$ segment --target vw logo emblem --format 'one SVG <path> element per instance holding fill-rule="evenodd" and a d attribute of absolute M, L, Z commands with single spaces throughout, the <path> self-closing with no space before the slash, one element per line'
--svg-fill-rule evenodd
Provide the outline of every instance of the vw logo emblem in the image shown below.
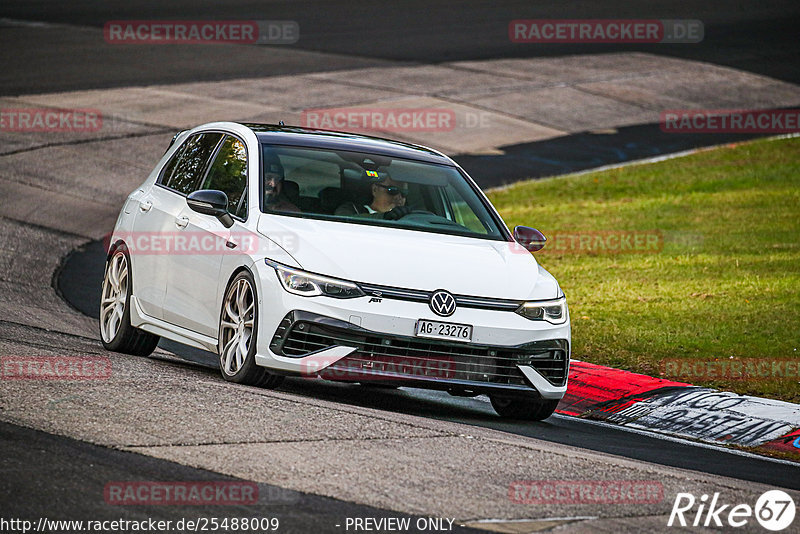
<path fill-rule="evenodd" d="M 452 315 L 456 309 L 456 301 L 452 294 L 444 290 L 436 290 L 430 298 L 429 305 L 432 311 L 438 315 L 446 317 Z"/>

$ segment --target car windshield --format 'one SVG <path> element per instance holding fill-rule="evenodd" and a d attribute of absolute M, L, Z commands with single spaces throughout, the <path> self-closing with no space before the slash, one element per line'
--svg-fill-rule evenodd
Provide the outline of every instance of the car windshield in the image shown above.
<path fill-rule="evenodd" d="M 394 227 L 499 240 L 505 239 L 499 223 L 479 195 L 455 167 L 365 153 L 336 150 L 304 148 L 262 144 L 262 212 L 281 214 L 359 224 Z"/>

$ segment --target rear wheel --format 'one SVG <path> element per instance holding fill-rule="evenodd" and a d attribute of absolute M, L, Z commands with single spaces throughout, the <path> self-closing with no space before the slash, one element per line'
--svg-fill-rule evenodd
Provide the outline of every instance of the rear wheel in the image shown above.
<path fill-rule="evenodd" d="M 102 287 L 99 322 L 102 343 L 105 348 L 112 351 L 141 356 L 146 356 L 152 353 L 159 341 L 159 336 L 143 331 L 130 325 L 130 302 L 132 283 L 132 277 L 130 267 L 130 259 L 125 245 L 119 245 L 107 261 Z"/>
<path fill-rule="evenodd" d="M 220 369 L 224 379 L 232 382 L 275 389 L 283 380 L 283 376 L 271 374 L 264 368 L 255 363 L 258 328 L 258 306 L 254 280 L 249 271 L 242 271 L 230 282 L 223 299 L 220 321 L 218 350 L 220 357 Z"/>
<path fill-rule="evenodd" d="M 546 399 L 535 400 L 537 399 L 514 398 L 495 396 L 490 396 L 491 403 L 496 412 L 502 417 L 512 419 L 540 421 L 545 419 L 553 414 L 560 400 Z"/>

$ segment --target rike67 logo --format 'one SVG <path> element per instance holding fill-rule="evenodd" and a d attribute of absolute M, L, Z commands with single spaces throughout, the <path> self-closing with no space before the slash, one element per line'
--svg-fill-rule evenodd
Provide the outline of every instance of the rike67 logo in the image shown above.
<path fill-rule="evenodd" d="M 748 525 L 753 518 L 765 529 L 772 531 L 782 531 L 793 523 L 796 511 L 795 504 L 791 496 L 780 490 L 770 490 L 759 496 L 753 508 L 748 504 L 737 504 L 721 503 L 720 498 L 720 493 L 715 492 L 711 498 L 706 493 L 698 499 L 691 493 L 678 493 L 674 502 L 667 526 L 718 528 L 740 528 Z"/>

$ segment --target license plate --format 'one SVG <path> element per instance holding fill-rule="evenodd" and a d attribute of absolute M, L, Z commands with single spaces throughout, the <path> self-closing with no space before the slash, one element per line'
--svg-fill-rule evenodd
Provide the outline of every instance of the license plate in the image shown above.
<path fill-rule="evenodd" d="M 423 337 L 467 342 L 471 341 L 473 327 L 470 325 L 440 322 L 420 319 L 416 322 L 415 331 L 415 336 Z"/>

